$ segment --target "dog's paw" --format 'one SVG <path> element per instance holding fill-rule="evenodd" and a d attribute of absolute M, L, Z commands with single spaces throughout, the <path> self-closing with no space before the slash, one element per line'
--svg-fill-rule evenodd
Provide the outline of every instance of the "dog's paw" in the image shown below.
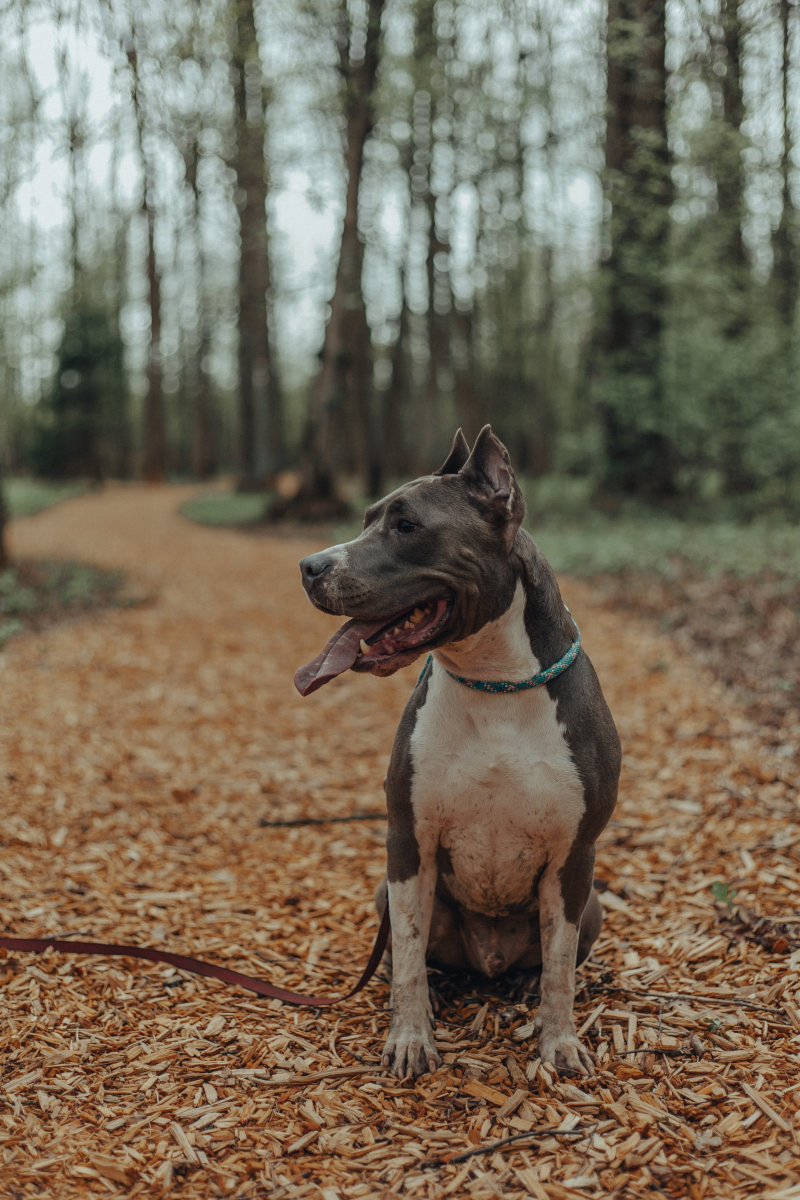
<path fill-rule="evenodd" d="M 413 1024 L 393 1020 L 382 1058 L 382 1065 L 399 1078 L 404 1079 L 430 1072 L 434 1073 L 442 1062 L 436 1049 L 430 1025 L 421 1027 Z"/>
<path fill-rule="evenodd" d="M 573 1029 L 543 1024 L 539 1029 L 538 1046 L 540 1056 L 543 1062 L 554 1066 L 560 1074 L 585 1075 L 593 1073 L 595 1065 L 591 1054 L 582 1044 Z"/>

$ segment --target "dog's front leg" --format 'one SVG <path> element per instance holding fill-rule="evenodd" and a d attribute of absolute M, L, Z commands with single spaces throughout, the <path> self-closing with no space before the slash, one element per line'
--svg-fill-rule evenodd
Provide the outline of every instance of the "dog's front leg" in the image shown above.
<path fill-rule="evenodd" d="M 574 875 L 576 862 L 570 862 L 569 888 L 564 887 L 564 865 L 548 868 L 539 886 L 540 924 L 542 954 L 541 1001 L 535 1023 L 539 1039 L 539 1052 L 543 1061 L 555 1065 L 557 1069 L 587 1075 L 593 1068 L 592 1056 L 578 1040 L 574 1019 L 575 972 L 578 949 L 580 918 L 592 887 L 593 854 L 590 850 Z"/>
<path fill-rule="evenodd" d="M 433 1035 L 433 1018 L 429 995 L 426 960 L 426 950 L 430 928 L 436 880 L 436 865 L 432 858 L 429 862 L 421 861 L 417 874 L 400 882 L 389 881 L 388 890 L 392 935 L 392 1000 L 393 1014 L 382 1063 L 401 1078 L 435 1071 L 441 1061 L 435 1046 Z"/>

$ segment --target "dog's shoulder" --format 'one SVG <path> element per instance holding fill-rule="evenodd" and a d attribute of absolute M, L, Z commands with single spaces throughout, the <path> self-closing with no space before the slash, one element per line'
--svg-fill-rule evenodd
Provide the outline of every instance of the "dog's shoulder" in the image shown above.
<path fill-rule="evenodd" d="M 384 785 L 386 797 L 388 820 L 387 846 L 388 856 L 388 876 L 391 881 L 401 881 L 416 875 L 420 862 L 418 842 L 415 834 L 412 796 L 414 767 L 411 752 L 411 738 L 420 708 L 425 704 L 432 663 L 428 661 L 408 701 L 396 732 Z"/>
<path fill-rule="evenodd" d="M 545 686 L 556 703 L 556 714 L 582 781 L 588 810 L 595 813 L 598 820 L 606 819 L 615 805 L 621 761 L 620 739 L 591 660 L 583 648 L 571 666 Z M 528 532 L 519 531 L 514 549 L 520 575 L 526 591 L 525 626 L 534 653 L 541 663 L 551 663 L 563 654 L 564 638 L 575 638 L 577 627 L 563 601 L 555 572 Z"/>

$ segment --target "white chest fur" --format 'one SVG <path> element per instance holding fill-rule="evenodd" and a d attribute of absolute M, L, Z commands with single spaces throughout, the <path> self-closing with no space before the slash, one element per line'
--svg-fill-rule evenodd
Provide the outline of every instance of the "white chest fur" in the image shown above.
<path fill-rule="evenodd" d="M 546 864 L 555 865 L 569 854 L 584 808 L 583 789 L 554 705 L 545 686 L 509 695 L 475 692 L 447 676 L 438 660 L 434 665 L 424 706 L 419 712 L 411 741 L 413 766 L 412 803 L 420 852 L 442 846 L 448 861 L 447 887 L 456 901 L 471 911 L 497 917 L 519 907 L 536 908 L 532 886 Z M 449 668 L 471 677 L 524 679 L 541 669 L 532 653 L 522 622 L 524 598 L 521 585 L 508 612 L 462 644 L 444 648 L 436 657 Z"/>

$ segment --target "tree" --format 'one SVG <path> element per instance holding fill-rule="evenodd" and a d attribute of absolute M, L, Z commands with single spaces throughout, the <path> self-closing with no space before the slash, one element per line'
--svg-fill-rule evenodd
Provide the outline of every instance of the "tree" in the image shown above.
<path fill-rule="evenodd" d="M 779 222 L 773 237 L 773 275 L 776 307 L 779 319 L 786 333 L 785 349 L 788 356 L 792 356 L 793 334 L 800 287 L 800 220 L 792 193 L 792 166 L 794 149 L 792 130 L 792 105 L 790 95 L 792 25 L 797 38 L 800 25 L 796 16 L 792 19 L 792 12 L 797 12 L 797 5 L 791 0 L 778 0 L 781 48 L 781 104 L 782 144 L 780 164 L 781 212 Z"/>
<path fill-rule="evenodd" d="M 4 494 L 3 483 L 3 466 L 0 460 L 0 570 L 4 569 L 8 564 L 8 554 L 5 534 L 7 521 L 7 513 Z"/>
<path fill-rule="evenodd" d="M 670 241 L 671 165 L 667 134 L 665 0 L 609 0 L 607 26 L 607 89 L 606 188 L 611 207 L 609 228 L 610 248 L 603 270 L 605 317 L 601 338 L 603 358 L 599 405 L 605 441 L 605 485 L 612 490 L 633 493 L 653 499 L 668 497 L 674 490 L 674 456 L 671 441 L 662 367 L 662 340 L 666 319 L 667 289 L 666 283 Z"/>
<path fill-rule="evenodd" d="M 268 315 L 268 295 L 270 287 L 270 267 L 266 219 L 267 181 L 265 162 L 265 99 L 253 0 L 231 0 L 231 65 L 235 106 L 235 169 L 240 232 L 238 299 L 239 489 L 246 490 L 263 485 L 284 462 L 281 402 L 271 344 Z"/>
<path fill-rule="evenodd" d="M 86 277 L 81 245 L 82 221 L 81 194 L 84 189 L 84 158 L 88 136 L 88 121 L 82 89 L 70 70 L 64 42 L 59 48 L 59 63 L 64 102 L 68 163 L 68 248 L 71 283 L 54 387 L 44 425 L 40 428 L 37 443 L 38 467 L 45 474 L 59 476 L 84 476 L 98 482 L 103 476 L 101 434 L 102 391 L 98 385 L 96 367 L 106 348 L 105 314 L 96 311 L 88 295 L 91 285 Z"/>
<path fill-rule="evenodd" d="M 440 161 L 442 144 L 450 138 L 452 110 L 448 94 L 444 48 L 435 0 L 419 0 L 416 13 L 415 62 L 418 84 L 414 97 L 412 124 L 414 159 L 410 177 L 412 201 L 418 211 L 418 225 L 426 231 L 424 269 L 426 300 L 424 335 L 427 351 L 421 406 L 417 415 L 419 429 L 424 432 L 419 449 L 422 460 L 427 463 L 446 439 L 448 431 L 442 419 L 443 395 L 447 391 L 450 373 L 450 317 L 451 301 L 449 229 L 447 220 L 452 178 L 446 178 Z"/>
<path fill-rule="evenodd" d="M 32 464 L 42 474 L 54 477 L 81 477 L 99 481 L 122 464 L 128 446 L 125 375 L 119 317 L 122 297 L 113 276 L 117 269 L 116 256 L 107 254 L 109 243 L 113 243 L 115 214 L 104 211 L 92 202 L 87 162 L 92 149 L 91 120 L 87 106 L 86 70 L 69 59 L 66 37 L 58 43 L 59 87 L 63 110 L 67 173 L 67 267 L 69 284 L 62 310 L 63 331 L 56 353 L 56 373 L 51 387 L 36 408 L 37 424 L 32 443 Z"/>
<path fill-rule="evenodd" d="M 156 216 L 155 206 L 156 172 L 148 150 L 145 108 L 142 93 L 139 50 L 135 20 L 131 9 L 131 30 L 124 42 L 124 50 L 130 70 L 131 96 L 135 115 L 136 137 L 141 173 L 141 191 L 140 210 L 147 236 L 146 269 L 148 305 L 150 320 L 146 372 L 147 385 L 143 409 L 143 433 L 142 466 L 144 478 L 150 482 L 161 482 L 165 476 L 167 452 L 165 411 L 163 387 L 161 339 L 161 277 L 157 258 L 155 238 Z"/>
<path fill-rule="evenodd" d="M 191 461 L 194 472 L 201 480 L 211 477 L 218 466 L 218 450 L 215 444 L 214 430 L 216 417 L 211 377 L 208 364 L 211 342 L 211 324 L 207 301 L 208 275 L 207 260 L 203 242 L 201 194 L 198 181 L 199 149 L 198 129 L 194 126 L 184 150 L 184 163 L 190 199 L 190 236 L 196 264 L 197 312 L 194 353 L 190 355 L 188 388 L 192 402 L 192 434 Z"/>
<path fill-rule="evenodd" d="M 106 476 L 108 464 L 114 462 L 115 445 L 126 440 L 126 424 L 123 349 L 115 314 L 93 299 L 92 277 L 84 276 L 85 294 L 71 295 L 69 308 L 65 315 L 63 335 L 59 349 L 56 374 L 51 395 L 41 407 L 41 418 L 36 437 L 33 462 L 38 472 L 46 476 L 66 478 L 75 477 L 100 481 Z"/>
<path fill-rule="evenodd" d="M 745 195 L 746 181 L 743 156 L 746 140 L 743 132 L 745 109 L 742 82 L 742 33 L 740 0 L 720 0 L 719 27 L 721 31 L 716 62 L 723 66 L 717 78 L 721 101 L 713 164 L 716 178 L 717 208 L 715 223 L 719 231 L 717 268 L 721 287 L 720 299 L 722 358 L 714 415 L 720 432 L 720 463 L 728 492 L 748 490 L 753 484 L 745 465 L 744 448 L 755 411 L 750 399 L 748 386 L 742 387 L 742 351 L 751 325 L 753 282 L 744 242 L 744 226 L 747 210 Z"/>
<path fill-rule="evenodd" d="M 354 419 L 344 427 L 352 434 L 354 427 L 360 440 L 369 493 L 380 492 L 381 463 L 376 442 L 372 394 L 372 369 L 370 338 L 362 289 L 364 246 L 358 229 L 359 199 L 365 148 L 375 121 L 375 95 L 380 53 L 380 37 L 384 0 L 366 0 L 365 27 L 354 27 L 346 0 L 339 0 L 336 37 L 339 73 L 342 81 L 345 119 L 345 207 L 333 297 L 322 346 L 320 368 L 312 388 L 303 455 L 301 487 L 296 500 L 301 511 L 306 506 L 317 512 L 320 506 L 330 505 L 334 511 L 342 507 L 336 493 L 335 422 L 346 406 Z"/>

